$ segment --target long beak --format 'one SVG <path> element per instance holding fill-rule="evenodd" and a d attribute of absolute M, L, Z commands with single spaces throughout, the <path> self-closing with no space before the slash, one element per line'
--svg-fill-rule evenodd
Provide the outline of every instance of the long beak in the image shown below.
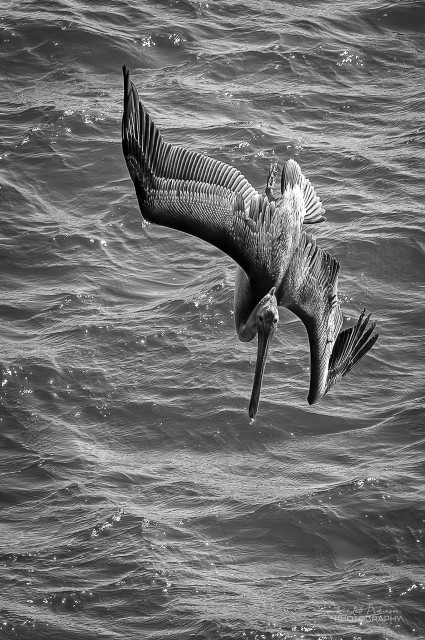
<path fill-rule="evenodd" d="M 265 367 L 270 341 L 274 333 L 274 327 L 269 325 L 264 325 L 263 328 L 258 330 L 258 340 L 257 357 L 254 381 L 253 386 L 249 408 L 249 418 L 254 419 L 258 410 L 263 375 Z"/>

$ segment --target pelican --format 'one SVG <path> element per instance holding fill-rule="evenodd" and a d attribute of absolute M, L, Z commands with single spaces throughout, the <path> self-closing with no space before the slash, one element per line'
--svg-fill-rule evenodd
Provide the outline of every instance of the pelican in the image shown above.
<path fill-rule="evenodd" d="M 237 264 L 234 300 L 234 315 L 237 334 L 242 342 L 250 341 L 258 335 L 257 359 L 248 416 L 253 420 L 258 412 L 262 380 L 269 346 L 279 320 L 279 307 L 285 307 L 298 316 L 306 327 L 310 348 L 310 386 L 307 400 L 310 405 L 316 402 L 336 383 L 371 349 L 378 336 L 364 309 L 355 325 L 341 331 L 343 320 L 337 293 L 337 284 L 340 265 L 330 254 L 318 247 L 314 238 L 303 229 L 303 225 L 325 221 L 322 204 L 309 180 L 305 178 L 297 162 L 290 158 L 283 166 L 280 193 L 276 194 L 277 163 L 271 163 L 264 195 L 259 193 L 236 168 L 207 156 L 164 141 L 161 134 L 139 98 L 128 69 L 124 65 L 124 108 L 122 124 L 122 144 L 124 157 L 133 182 L 143 218 L 150 222 L 172 228 L 195 236 L 213 245 L 231 257 Z"/>

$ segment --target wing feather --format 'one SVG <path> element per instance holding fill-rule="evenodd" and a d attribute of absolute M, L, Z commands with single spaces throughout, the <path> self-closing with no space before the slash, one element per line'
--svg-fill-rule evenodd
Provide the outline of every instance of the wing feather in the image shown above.
<path fill-rule="evenodd" d="M 350 371 L 353 366 L 369 351 L 378 338 L 378 333 L 373 333 L 376 324 L 369 324 L 370 316 L 365 317 L 365 312 L 362 313 L 356 325 L 340 332 L 343 319 L 337 295 L 338 277 L 340 266 L 337 260 L 317 246 L 315 239 L 303 231 L 300 243 L 292 258 L 278 294 L 278 303 L 294 312 L 304 323 L 309 337 L 311 361 L 308 402 L 312 404 L 320 399 L 337 382 Z"/>
<path fill-rule="evenodd" d="M 128 69 L 124 66 L 124 109 L 122 125 L 122 141 L 123 151 L 129 172 L 134 184 L 142 215 L 150 222 L 177 229 L 198 237 L 214 245 L 234 259 L 249 274 L 257 268 L 255 262 L 261 259 L 261 249 L 259 237 L 263 231 L 259 226 L 264 219 L 271 221 L 270 202 L 254 189 L 241 172 L 229 165 L 197 152 L 190 151 L 179 146 L 166 143 L 139 98 L 136 89 L 131 81 Z M 261 209 L 263 216 L 257 214 Z"/>

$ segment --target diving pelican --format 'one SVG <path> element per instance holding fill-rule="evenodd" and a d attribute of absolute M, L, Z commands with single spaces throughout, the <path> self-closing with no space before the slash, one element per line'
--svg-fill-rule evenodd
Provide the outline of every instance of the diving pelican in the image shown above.
<path fill-rule="evenodd" d="M 322 204 L 309 180 L 304 177 L 298 164 L 292 159 L 285 162 L 282 173 L 280 194 L 274 198 L 277 164 L 271 164 L 264 195 L 258 193 L 242 174 L 232 166 L 207 156 L 164 141 L 159 131 L 139 98 L 128 69 L 124 65 L 124 110 L 122 124 L 122 147 L 127 166 L 134 185 L 142 216 L 150 222 L 180 230 L 208 242 L 227 254 L 237 263 L 234 302 L 234 314 L 237 334 L 241 341 L 250 341 L 258 334 L 257 358 L 249 412 L 250 419 L 254 419 L 258 409 L 262 381 L 269 344 L 279 320 L 278 307 L 286 307 L 300 318 L 306 327 L 310 346 L 310 385 L 307 403 L 314 404 L 369 351 L 379 335 L 373 332 L 375 325 L 363 311 L 355 325 L 340 332 L 343 320 L 337 293 L 339 263 L 328 253 L 318 247 L 314 238 L 303 230 L 303 225 L 325 221 Z"/>

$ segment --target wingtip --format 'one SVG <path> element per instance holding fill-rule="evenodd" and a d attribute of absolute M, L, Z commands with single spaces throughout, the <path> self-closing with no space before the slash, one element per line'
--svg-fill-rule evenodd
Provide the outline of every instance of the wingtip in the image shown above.
<path fill-rule="evenodd" d="M 124 80 L 124 84 L 125 88 L 128 84 L 130 79 L 130 71 L 126 65 L 124 64 L 123 63 L 122 68 Z"/>
<path fill-rule="evenodd" d="M 367 314 L 366 309 L 363 309 L 358 319 L 356 324 L 340 332 L 333 348 L 329 361 L 329 368 L 326 392 L 339 380 L 350 372 L 354 365 L 358 363 L 370 350 L 377 341 L 379 334 L 373 332 L 376 326 L 376 321 L 370 323 L 371 314 Z"/>
<path fill-rule="evenodd" d="M 126 95 L 128 95 L 131 91 L 132 82 L 131 81 L 131 76 L 129 68 L 124 64 L 123 63 L 122 67 L 124 83 L 124 90 Z"/>
<path fill-rule="evenodd" d="M 126 65 L 122 65 L 123 74 L 124 90 L 124 117 L 127 112 L 129 102 L 130 88 L 130 72 Z"/>

